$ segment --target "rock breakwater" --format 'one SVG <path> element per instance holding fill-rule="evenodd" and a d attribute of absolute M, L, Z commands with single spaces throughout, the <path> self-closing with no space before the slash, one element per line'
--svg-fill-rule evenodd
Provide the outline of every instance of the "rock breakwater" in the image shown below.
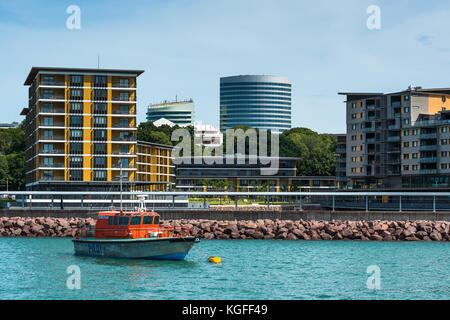
<path fill-rule="evenodd" d="M 292 240 L 336 240 L 389 241 L 450 241 L 450 221 L 384 221 L 380 220 L 374 221 L 346 221 L 336 220 L 328 221 L 306 220 L 272 220 L 268 219 L 236 221 L 228 221 L 190 219 L 162 221 L 162 225 L 183 226 L 190 227 L 192 235 L 204 239 L 269 239 Z M 17 217 L 0 217 L 0 236 L 7 237 L 75 237 L 80 235 L 82 228 L 91 229 L 95 224 L 95 218 L 61 218 L 39 217 L 35 218 Z"/>

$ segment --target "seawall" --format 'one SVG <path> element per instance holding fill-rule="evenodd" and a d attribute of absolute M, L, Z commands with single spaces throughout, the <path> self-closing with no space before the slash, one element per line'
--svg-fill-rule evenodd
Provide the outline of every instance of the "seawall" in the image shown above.
<path fill-rule="evenodd" d="M 162 220 L 163 225 L 181 226 L 181 225 L 189 227 L 193 236 L 205 239 L 269 239 L 292 240 L 356 240 L 367 241 L 371 240 L 378 241 L 450 241 L 450 221 L 427 221 L 423 220 L 415 221 L 386 220 L 366 221 L 340 220 L 323 221 L 315 220 L 283 220 L 277 219 L 239 220 L 230 220 L 184 219 L 180 220 Z M 62 218 L 40 217 L 2 217 L 0 221 L 0 236 L 7 237 L 75 237 L 79 235 L 83 227 L 95 226 L 95 220 L 91 218 Z"/>
<path fill-rule="evenodd" d="M 297 211 L 299 210 L 267 210 L 266 208 L 257 210 L 250 208 L 246 210 L 241 209 L 237 210 L 226 208 L 220 210 L 202 210 L 198 209 L 182 210 L 168 210 L 161 209 L 155 210 L 161 215 L 162 219 L 169 220 L 194 219 L 220 220 L 231 221 L 268 219 L 273 220 L 320 220 L 325 221 L 340 220 L 359 221 L 396 220 L 416 220 L 439 221 L 450 221 L 450 212 L 414 211 L 350 211 L 311 210 Z M 0 217 L 44 217 L 67 218 L 96 218 L 99 210 L 73 209 L 39 209 L 19 208 L 17 209 L 0 209 Z"/>

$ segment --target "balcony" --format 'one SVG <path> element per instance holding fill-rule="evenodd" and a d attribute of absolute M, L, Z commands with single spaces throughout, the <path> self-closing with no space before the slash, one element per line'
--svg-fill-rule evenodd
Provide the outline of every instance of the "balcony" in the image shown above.
<path fill-rule="evenodd" d="M 437 148 L 437 144 L 433 144 L 435 145 L 421 145 L 419 149 L 422 150 L 436 150 Z"/>
<path fill-rule="evenodd" d="M 38 153 L 45 154 L 65 154 L 65 151 L 61 149 L 62 150 L 58 150 L 54 149 L 56 150 L 40 150 L 40 152 Z"/>
<path fill-rule="evenodd" d="M 396 141 L 400 141 L 400 136 L 389 136 L 388 138 L 387 136 L 387 141 L 394 142 Z"/>
<path fill-rule="evenodd" d="M 41 94 L 43 95 L 39 95 L 39 99 L 52 100 L 65 100 L 65 96 L 63 95 L 54 95 L 56 94 L 51 95 Z"/>
<path fill-rule="evenodd" d="M 130 102 L 134 102 L 135 100 L 130 97 L 123 97 L 117 96 L 113 96 L 112 99 L 112 101 Z"/>
<path fill-rule="evenodd" d="M 420 136 L 421 139 L 432 139 L 437 137 L 437 134 L 435 133 L 421 133 Z"/>
<path fill-rule="evenodd" d="M 40 167 L 47 168 L 63 168 L 66 166 L 62 163 L 42 163 L 41 162 Z"/>
<path fill-rule="evenodd" d="M 366 106 L 367 110 L 375 110 L 375 105 L 368 105 Z"/>
<path fill-rule="evenodd" d="M 131 124 L 117 123 L 113 123 L 112 126 L 114 128 L 134 128 Z"/>
<path fill-rule="evenodd" d="M 112 114 L 122 115 L 126 115 L 133 114 L 129 111 L 131 110 L 114 110 L 113 109 Z"/>
<path fill-rule="evenodd" d="M 65 82 L 52 81 L 48 81 L 43 80 L 40 84 L 44 86 L 65 86 Z"/>
<path fill-rule="evenodd" d="M 40 113 L 56 113 L 60 114 L 65 113 L 65 110 L 63 109 L 50 109 L 44 110 L 43 107 L 40 111 Z"/>
<path fill-rule="evenodd" d="M 420 160 L 421 163 L 435 163 L 437 160 L 437 158 L 435 157 L 421 157 Z"/>
<path fill-rule="evenodd" d="M 51 141 L 60 140 L 65 140 L 65 137 L 61 135 L 57 135 L 53 136 L 40 136 L 39 139 L 42 140 L 47 140 Z"/>
<path fill-rule="evenodd" d="M 419 171 L 423 174 L 435 174 L 437 173 L 437 169 L 422 169 Z"/>
<path fill-rule="evenodd" d="M 136 137 L 134 136 L 130 136 L 132 137 L 112 137 L 112 141 L 136 141 Z"/>
<path fill-rule="evenodd" d="M 129 84 L 123 83 L 112 83 L 112 87 L 115 88 L 134 88 L 134 87 L 133 83 L 127 83 Z"/>
<path fill-rule="evenodd" d="M 52 123 L 41 123 L 40 126 L 45 127 L 65 127 L 65 123 L 63 122 L 58 122 L 60 121 L 56 122 L 56 121 Z"/>

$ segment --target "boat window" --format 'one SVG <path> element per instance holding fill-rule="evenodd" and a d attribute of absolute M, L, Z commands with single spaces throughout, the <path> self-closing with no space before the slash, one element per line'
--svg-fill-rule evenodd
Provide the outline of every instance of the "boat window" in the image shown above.
<path fill-rule="evenodd" d="M 118 215 L 115 215 L 114 218 L 114 225 L 118 225 Z"/>
<path fill-rule="evenodd" d="M 155 225 L 159 225 L 159 216 L 155 216 L 154 219 L 154 223 Z"/>
<path fill-rule="evenodd" d="M 129 223 L 130 217 L 128 216 L 122 216 L 120 217 L 119 218 L 119 225 L 128 225 Z"/>
<path fill-rule="evenodd" d="M 153 216 L 150 216 L 148 215 L 143 217 L 143 223 L 141 224 L 146 225 L 151 225 L 153 221 Z"/>
<path fill-rule="evenodd" d="M 109 216 L 108 219 L 108 225 L 113 225 L 114 220 L 114 216 Z"/>
<path fill-rule="evenodd" d="M 131 218 L 131 222 L 130 225 L 140 225 L 141 223 L 141 216 L 134 216 Z"/>

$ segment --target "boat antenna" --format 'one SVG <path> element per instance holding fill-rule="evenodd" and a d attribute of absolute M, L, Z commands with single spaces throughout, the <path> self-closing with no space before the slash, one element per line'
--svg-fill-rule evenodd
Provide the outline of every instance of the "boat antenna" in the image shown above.
<path fill-rule="evenodd" d="M 120 212 L 123 212 L 122 195 L 122 162 L 120 158 L 119 162 L 120 166 Z"/>

